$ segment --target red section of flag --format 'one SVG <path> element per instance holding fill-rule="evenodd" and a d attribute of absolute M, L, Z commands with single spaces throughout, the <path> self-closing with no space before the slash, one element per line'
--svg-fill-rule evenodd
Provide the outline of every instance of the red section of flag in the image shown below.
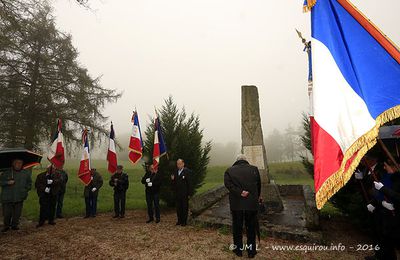
<path fill-rule="evenodd" d="M 314 166 L 314 179 L 315 191 L 318 192 L 322 185 L 331 175 L 339 170 L 341 163 L 343 159 L 343 153 L 340 147 L 334 139 L 323 129 L 319 125 L 314 119 L 312 122 L 312 136 L 313 144 Z"/>
<path fill-rule="evenodd" d="M 129 152 L 128 156 L 130 161 L 134 164 L 135 164 L 142 158 L 143 148 L 141 133 L 139 119 L 138 114 L 135 110 L 132 117 L 132 121 L 133 125 L 132 126 L 132 131 L 130 139 L 129 148 Z"/>
<path fill-rule="evenodd" d="M 78 176 L 82 182 L 86 185 L 90 184 L 91 178 L 91 173 L 90 158 L 90 154 L 88 136 L 88 131 L 89 130 L 85 129 L 82 134 L 82 138 L 83 146 L 82 156 L 78 173 Z"/>
<path fill-rule="evenodd" d="M 397 129 L 392 135 L 392 136 L 399 137 L 400 137 L 400 129 Z"/>

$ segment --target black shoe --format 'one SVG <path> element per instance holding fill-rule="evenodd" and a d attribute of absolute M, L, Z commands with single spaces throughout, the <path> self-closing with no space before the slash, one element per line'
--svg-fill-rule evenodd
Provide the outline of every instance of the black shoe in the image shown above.
<path fill-rule="evenodd" d="M 241 257 L 243 256 L 242 251 L 238 249 L 236 249 L 232 251 L 234 252 L 236 256 Z"/>
<path fill-rule="evenodd" d="M 119 218 L 119 215 L 114 215 L 113 218 Z"/>
<path fill-rule="evenodd" d="M 150 219 L 146 221 L 146 223 L 150 223 L 154 221 L 153 219 Z"/>
<path fill-rule="evenodd" d="M 91 215 L 87 215 L 82 218 L 89 218 L 90 216 Z"/>
<path fill-rule="evenodd" d="M 56 218 L 61 219 L 65 218 L 61 215 L 57 215 Z"/>
<path fill-rule="evenodd" d="M 92 215 L 89 217 L 94 218 L 96 217 L 96 215 Z"/>
<path fill-rule="evenodd" d="M 124 215 L 120 215 L 119 219 L 120 218 L 124 218 L 125 216 Z"/>
<path fill-rule="evenodd" d="M 248 253 L 248 258 L 254 258 L 256 254 L 257 253 Z"/>
<path fill-rule="evenodd" d="M 47 224 L 51 225 L 53 225 L 57 224 L 53 221 L 52 221 Z"/>
<path fill-rule="evenodd" d="M 42 227 L 44 224 L 45 223 L 38 223 L 36 226 L 36 228 Z"/>
<path fill-rule="evenodd" d="M 179 224 L 182 226 L 186 226 L 188 224 L 184 223 Z"/>
<path fill-rule="evenodd" d="M 19 230 L 21 229 L 17 226 L 12 226 L 11 229 L 14 230 Z"/>
<path fill-rule="evenodd" d="M 0 231 L 3 233 L 4 233 L 8 232 L 10 228 L 9 227 L 5 227 Z"/>
<path fill-rule="evenodd" d="M 177 221 L 176 226 L 181 225 L 181 224 L 182 223 L 178 222 Z"/>
<path fill-rule="evenodd" d="M 161 222 L 160 221 L 160 219 L 158 219 L 154 222 L 157 223 Z"/>

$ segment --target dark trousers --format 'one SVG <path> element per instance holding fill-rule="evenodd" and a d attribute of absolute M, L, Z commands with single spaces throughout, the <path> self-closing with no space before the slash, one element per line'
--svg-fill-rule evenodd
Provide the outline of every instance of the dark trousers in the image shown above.
<path fill-rule="evenodd" d="M 187 224 L 188 212 L 188 196 L 179 196 L 181 197 L 177 197 L 176 204 L 177 216 L 179 225 L 180 224 Z"/>
<path fill-rule="evenodd" d="M 46 194 L 39 197 L 40 210 L 39 223 L 43 224 L 47 219 L 49 223 L 50 223 L 54 222 L 55 212 L 56 203 L 57 197 L 54 195 Z"/>
<path fill-rule="evenodd" d="M 16 202 L 2 203 L 4 227 L 16 227 L 19 225 L 19 221 L 21 216 L 23 206 L 23 202 L 22 201 L 20 202 Z"/>
<path fill-rule="evenodd" d="M 154 218 L 154 212 L 156 220 L 160 220 L 160 215 L 159 198 L 159 194 L 157 193 L 154 194 L 150 192 L 146 192 L 146 198 L 147 208 L 149 220 L 153 220 Z M 153 208 L 153 204 L 154 206 L 154 211 Z"/>
<path fill-rule="evenodd" d="M 89 196 L 85 197 L 86 212 L 86 216 L 96 216 L 97 208 L 97 196 L 91 192 L 90 191 Z"/>
<path fill-rule="evenodd" d="M 236 250 L 237 251 L 241 251 L 246 250 L 252 254 L 256 254 L 256 231 L 257 211 L 233 210 L 235 211 L 231 211 L 232 217 L 233 240 Z M 243 246 L 243 241 L 242 237 L 243 229 L 243 222 L 245 225 L 247 237 L 247 242 L 246 246 Z"/>
<path fill-rule="evenodd" d="M 114 211 L 116 216 L 124 216 L 125 214 L 126 195 L 126 191 L 121 191 L 117 192 L 114 192 Z"/>
<path fill-rule="evenodd" d="M 59 193 L 57 196 L 56 205 L 57 203 L 56 208 L 56 216 L 59 217 L 57 216 L 62 216 L 62 212 L 64 196 L 65 193 Z"/>

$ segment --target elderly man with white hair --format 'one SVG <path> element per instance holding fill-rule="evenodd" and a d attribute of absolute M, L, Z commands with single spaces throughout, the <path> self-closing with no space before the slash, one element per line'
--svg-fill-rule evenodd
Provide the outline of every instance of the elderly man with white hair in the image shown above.
<path fill-rule="evenodd" d="M 224 183 L 229 192 L 229 198 L 232 217 L 233 240 L 234 244 L 233 251 L 238 256 L 242 256 L 242 251 L 247 249 L 249 258 L 253 258 L 256 254 L 256 231 L 257 217 L 258 203 L 261 199 L 261 181 L 259 172 L 257 167 L 249 164 L 245 155 L 239 154 L 233 166 L 227 169 L 224 176 Z M 243 226 L 243 222 L 245 223 L 247 238 L 247 244 L 243 246 L 242 236 Z"/>

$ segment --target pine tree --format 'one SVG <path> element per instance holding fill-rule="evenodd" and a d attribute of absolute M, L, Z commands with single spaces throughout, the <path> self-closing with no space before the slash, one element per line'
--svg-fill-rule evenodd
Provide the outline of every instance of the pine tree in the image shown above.
<path fill-rule="evenodd" d="M 211 149 L 211 142 L 203 142 L 203 131 L 200 127 L 200 121 L 199 117 L 193 114 L 187 116 L 185 109 L 179 110 L 174 102 L 171 96 L 166 101 L 159 111 L 159 117 L 165 142 L 167 147 L 168 155 L 160 159 L 159 172 L 162 175 L 162 184 L 160 192 L 160 198 L 167 203 L 168 206 L 173 206 L 175 201 L 171 184 L 170 175 L 176 170 L 175 161 L 180 158 L 185 161 L 185 166 L 192 170 L 191 182 L 193 189 L 191 195 L 193 195 L 200 186 L 202 186 L 206 173 L 209 160 L 209 153 Z M 146 139 L 144 146 L 144 154 L 148 163 L 152 163 L 152 158 L 154 134 L 154 125 L 149 125 L 145 132 Z"/>

